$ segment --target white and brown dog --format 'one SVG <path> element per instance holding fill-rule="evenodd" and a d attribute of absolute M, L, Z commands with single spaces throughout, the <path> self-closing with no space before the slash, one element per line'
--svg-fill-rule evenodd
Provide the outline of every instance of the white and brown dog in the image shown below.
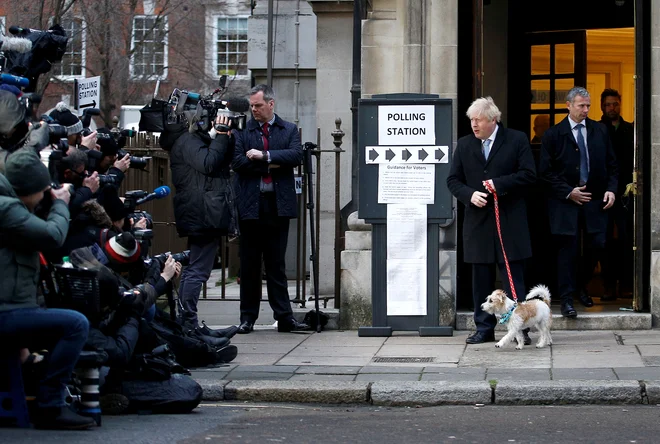
<path fill-rule="evenodd" d="M 506 323 L 509 332 L 495 345 L 498 349 L 515 339 L 517 343 L 516 349 L 521 350 L 524 342 L 522 330 L 528 328 L 535 327 L 540 335 L 536 347 L 541 348 L 552 343 L 550 332 L 552 317 L 550 306 L 551 299 L 549 289 L 543 285 L 537 285 L 528 293 L 524 302 L 517 304 L 502 290 L 496 290 L 490 294 L 481 306 L 482 310 L 497 316 L 501 323 Z"/>

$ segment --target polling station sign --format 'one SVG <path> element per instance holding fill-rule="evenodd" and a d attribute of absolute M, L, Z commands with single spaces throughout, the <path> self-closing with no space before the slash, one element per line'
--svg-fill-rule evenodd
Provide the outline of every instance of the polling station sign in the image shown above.
<path fill-rule="evenodd" d="M 81 79 L 77 79 L 74 81 L 75 103 L 75 107 L 79 114 L 86 108 L 100 108 L 100 93 L 101 79 L 100 75 L 95 77 Z"/>
<path fill-rule="evenodd" d="M 378 107 L 378 145 L 384 146 L 391 145 L 435 145 L 435 109 L 433 105 L 382 105 Z"/>

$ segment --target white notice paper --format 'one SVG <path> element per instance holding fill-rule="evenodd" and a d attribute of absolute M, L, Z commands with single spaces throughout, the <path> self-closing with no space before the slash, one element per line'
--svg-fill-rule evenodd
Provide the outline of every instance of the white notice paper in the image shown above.
<path fill-rule="evenodd" d="M 427 205 L 403 204 L 392 204 L 387 206 L 387 316 L 425 316 L 427 312 L 426 302 L 427 292 Z"/>
<path fill-rule="evenodd" d="M 411 165 L 391 164 L 379 164 L 378 199 L 379 204 L 409 203 L 426 204 L 434 204 L 435 179 L 435 164 L 415 164 Z"/>

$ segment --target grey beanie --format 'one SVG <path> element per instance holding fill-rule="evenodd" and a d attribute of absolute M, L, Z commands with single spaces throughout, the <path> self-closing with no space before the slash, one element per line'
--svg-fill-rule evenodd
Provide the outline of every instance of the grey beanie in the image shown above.
<path fill-rule="evenodd" d="M 79 118 L 72 113 L 64 102 L 59 102 L 56 106 L 56 108 L 48 115 L 61 125 L 66 127 L 67 131 L 67 135 L 77 134 L 83 131 L 83 125 Z"/>
<path fill-rule="evenodd" d="M 51 178 L 47 167 L 43 164 L 38 156 L 32 151 L 21 149 L 9 155 L 5 167 L 5 175 L 17 195 L 21 196 L 25 196 L 45 190 L 51 183 Z"/>
<path fill-rule="evenodd" d="M 26 108 L 20 104 L 15 94 L 5 90 L 0 90 L 0 134 L 6 134 L 19 123 L 24 120 Z"/>

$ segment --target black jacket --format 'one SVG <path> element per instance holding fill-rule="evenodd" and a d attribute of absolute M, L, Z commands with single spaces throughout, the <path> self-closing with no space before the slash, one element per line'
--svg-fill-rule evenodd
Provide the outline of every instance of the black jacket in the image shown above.
<path fill-rule="evenodd" d="M 603 210 L 603 198 L 606 191 L 617 192 L 618 169 L 614 153 L 607 129 L 603 124 L 587 118 L 584 122 L 587 130 L 587 148 L 589 155 L 589 172 L 586 191 L 592 193 L 591 201 L 581 206 L 566 197 L 579 185 L 580 165 L 580 153 L 567 116 L 561 122 L 547 130 L 543 135 L 539 167 L 539 176 L 546 192 L 551 233 L 557 235 L 576 235 L 578 231 L 579 211 L 582 207 L 588 233 L 605 232 L 607 227 L 608 213 Z"/>
<path fill-rule="evenodd" d="M 488 203 L 485 207 L 479 208 L 470 203 L 474 191 L 487 192 L 481 182 L 492 179 L 498 196 L 502 235 L 508 259 L 512 261 L 529 258 L 532 254 L 528 225 L 525 199 L 526 191 L 536 180 L 535 164 L 528 139 L 524 133 L 499 126 L 497 133 L 487 161 L 484 159 L 481 140 L 472 135 L 460 138 L 453 156 L 447 183 L 449 190 L 465 207 L 463 226 L 464 261 L 468 263 L 488 263 L 503 262 L 496 225 L 492 195 L 489 194 Z"/>
<path fill-rule="evenodd" d="M 269 150 L 271 158 L 271 163 L 280 167 L 270 169 L 276 196 L 278 216 L 288 218 L 297 218 L 297 202 L 295 189 L 294 168 L 301 164 L 302 158 L 302 150 L 298 128 L 292 123 L 285 121 L 276 115 L 275 120 L 269 131 Z M 259 219 L 259 209 L 260 185 L 263 175 L 269 172 L 268 163 L 264 161 L 250 161 L 245 154 L 251 149 L 263 150 L 263 141 L 259 123 L 251 118 L 243 131 L 234 131 L 236 146 L 232 167 L 236 174 L 236 191 L 239 220 Z"/>
<path fill-rule="evenodd" d="M 620 123 L 616 129 L 607 118 L 602 117 L 600 122 L 607 126 L 618 166 L 618 184 L 617 199 L 620 199 L 625 191 L 627 185 L 632 182 L 632 174 L 634 166 L 633 162 L 634 158 L 634 124 L 626 121 L 620 117 L 619 119 Z"/>
<path fill-rule="evenodd" d="M 227 135 L 218 135 L 212 140 L 207 134 L 199 132 L 191 133 L 185 131 L 171 142 L 170 165 L 175 193 L 173 202 L 177 230 L 180 237 L 195 236 L 220 236 L 226 234 L 231 220 L 231 207 L 232 203 L 229 170 L 234 147 L 233 141 Z"/>

